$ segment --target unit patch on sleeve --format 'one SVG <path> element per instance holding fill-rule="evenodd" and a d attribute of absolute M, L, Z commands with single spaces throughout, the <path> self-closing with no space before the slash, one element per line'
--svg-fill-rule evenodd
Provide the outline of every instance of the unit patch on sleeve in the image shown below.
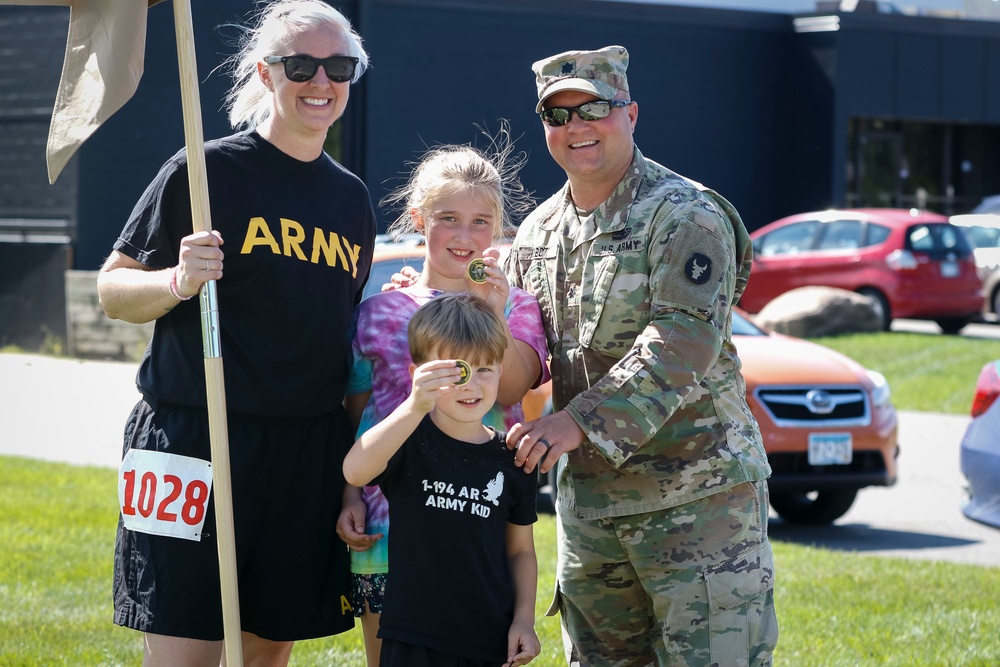
<path fill-rule="evenodd" d="M 676 232 L 668 237 L 663 254 L 665 261 L 654 268 L 651 278 L 652 302 L 657 305 L 667 306 L 698 317 L 707 317 L 716 306 L 716 301 L 725 282 L 732 251 L 724 240 L 700 225 L 685 222 L 678 225 Z"/>
<path fill-rule="evenodd" d="M 685 263 L 685 276 L 694 284 L 701 285 L 707 282 L 711 278 L 712 270 L 712 263 L 711 259 L 702 253 L 694 252 Z"/>

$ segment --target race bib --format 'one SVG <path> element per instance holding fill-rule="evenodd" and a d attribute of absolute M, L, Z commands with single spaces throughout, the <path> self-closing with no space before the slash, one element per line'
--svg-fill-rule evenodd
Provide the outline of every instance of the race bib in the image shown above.
<path fill-rule="evenodd" d="M 130 449 L 124 458 L 119 472 L 118 489 L 119 504 L 124 525 L 129 530 L 151 534 L 200 541 L 212 484 L 212 470 L 210 462 L 195 458 L 161 452 Z"/>

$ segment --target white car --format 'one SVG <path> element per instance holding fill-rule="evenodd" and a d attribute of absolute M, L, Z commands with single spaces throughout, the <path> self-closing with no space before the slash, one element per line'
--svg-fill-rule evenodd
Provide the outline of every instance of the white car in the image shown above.
<path fill-rule="evenodd" d="M 968 242 L 972 245 L 978 272 L 983 282 L 984 312 L 1000 317 L 1000 213 L 979 213 L 951 216 L 950 221 L 953 225 L 962 227 L 965 231 Z"/>

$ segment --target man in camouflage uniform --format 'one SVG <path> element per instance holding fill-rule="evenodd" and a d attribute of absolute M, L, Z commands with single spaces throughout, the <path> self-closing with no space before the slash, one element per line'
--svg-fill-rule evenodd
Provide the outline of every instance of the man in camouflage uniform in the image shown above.
<path fill-rule="evenodd" d="M 506 269 L 513 283 L 535 295 L 542 308 L 552 359 L 554 414 L 513 428 L 507 441 L 527 470 L 547 471 L 561 458 L 558 491 L 559 538 L 558 587 L 550 614 L 561 612 L 568 662 L 585 666 L 683 665 L 687 667 L 769 665 L 778 634 L 773 602 L 774 565 L 767 533 L 767 478 L 770 472 L 757 425 L 747 406 L 740 364 L 731 337 L 731 310 L 747 282 L 752 248 L 738 213 L 723 197 L 643 157 L 632 141 L 638 107 L 629 97 L 626 48 L 613 46 L 594 51 L 572 51 L 533 64 L 548 148 L 569 182 L 535 211 L 519 228 Z"/>

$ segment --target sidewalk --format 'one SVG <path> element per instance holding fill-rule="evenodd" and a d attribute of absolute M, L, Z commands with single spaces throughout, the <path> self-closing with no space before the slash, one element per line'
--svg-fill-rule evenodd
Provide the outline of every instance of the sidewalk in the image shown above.
<path fill-rule="evenodd" d="M 0 454 L 116 468 L 120 465 L 124 423 L 139 396 L 134 381 L 137 363 L 83 361 L 34 355 L 0 354 Z"/>

